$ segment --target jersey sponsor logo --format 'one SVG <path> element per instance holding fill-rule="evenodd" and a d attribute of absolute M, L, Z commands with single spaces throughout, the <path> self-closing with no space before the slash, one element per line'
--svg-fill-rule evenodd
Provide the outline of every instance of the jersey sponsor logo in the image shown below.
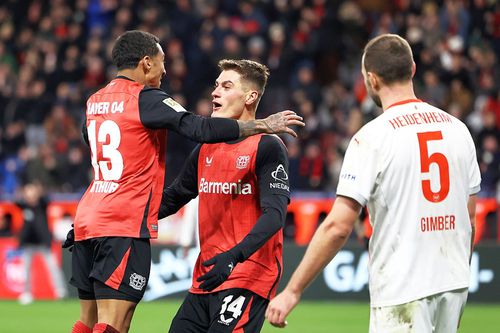
<path fill-rule="evenodd" d="M 242 183 L 241 179 L 236 182 L 214 182 L 208 181 L 204 178 L 201 178 L 199 185 L 199 193 L 222 194 L 236 194 L 249 195 L 253 194 L 252 185 L 248 183 Z"/>
<path fill-rule="evenodd" d="M 170 97 L 165 99 L 162 102 L 177 112 L 186 112 L 186 111 L 181 105 L 171 98 Z"/>
<path fill-rule="evenodd" d="M 142 290 L 146 284 L 146 278 L 136 273 L 134 273 L 130 275 L 130 280 L 129 284 L 133 289 L 138 290 Z"/>
<path fill-rule="evenodd" d="M 236 161 L 236 168 L 239 169 L 243 169 L 247 168 L 250 160 L 250 156 L 248 155 L 242 155 L 244 156 L 239 156 Z"/>
<path fill-rule="evenodd" d="M 95 193 L 112 193 L 116 191 L 118 189 L 119 185 L 118 183 L 110 181 L 104 181 L 94 180 L 91 187 L 90 192 Z"/>
<path fill-rule="evenodd" d="M 272 171 L 271 174 L 272 178 L 277 182 L 271 183 L 270 184 L 270 188 L 273 189 L 282 189 L 288 191 L 289 191 L 289 187 L 287 183 L 288 179 L 288 176 L 283 165 L 279 164 L 276 170 Z"/>
<path fill-rule="evenodd" d="M 271 174 L 271 175 L 276 181 L 280 181 L 281 182 L 286 183 L 288 179 L 288 176 L 282 164 L 279 164 L 277 168 Z"/>
<path fill-rule="evenodd" d="M 210 166 L 211 166 L 213 159 L 213 157 L 208 157 L 208 155 L 205 159 L 205 166 L 209 167 Z"/>

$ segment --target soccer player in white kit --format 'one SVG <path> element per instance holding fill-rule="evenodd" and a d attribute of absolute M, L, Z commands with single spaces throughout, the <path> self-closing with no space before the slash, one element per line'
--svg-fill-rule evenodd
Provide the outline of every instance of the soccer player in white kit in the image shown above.
<path fill-rule="evenodd" d="M 462 122 L 445 112 L 417 99 L 414 93 L 412 79 L 415 72 L 415 65 L 409 44 L 398 35 L 384 34 L 373 39 L 365 47 L 362 62 L 362 70 L 368 92 L 377 105 L 383 108 L 383 114 L 367 124 L 352 138 L 346 153 L 337 190 L 337 197 L 331 211 L 316 232 L 301 262 L 284 290 L 268 306 L 266 317 L 273 326 L 286 327 L 286 317 L 299 301 L 302 293 L 314 278 L 331 260 L 348 239 L 361 208 L 367 204 L 373 231 L 369 245 L 370 297 L 370 332 L 456 332 L 466 301 L 469 282 L 469 264 L 474 234 L 476 193 L 480 190 L 480 175 L 474 144 L 469 132 Z"/>

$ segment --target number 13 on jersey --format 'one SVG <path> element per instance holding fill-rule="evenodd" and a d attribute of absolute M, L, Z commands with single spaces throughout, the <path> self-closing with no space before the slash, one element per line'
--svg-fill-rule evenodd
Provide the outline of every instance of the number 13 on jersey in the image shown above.
<path fill-rule="evenodd" d="M 428 201 L 436 203 L 443 201 L 448 196 L 450 185 L 449 164 L 445 155 L 439 152 L 435 152 L 429 155 L 428 148 L 428 143 L 431 141 L 443 140 L 442 131 L 434 131 L 430 132 L 417 133 L 420 152 L 420 156 L 421 174 L 428 174 L 430 171 L 430 167 L 433 163 L 438 167 L 439 173 L 439 190 L 435 192 L 431 187 L 431 179 L 423 179 L 421 183 L 424 196 Z"/>
<path fill-rule="evenodd" d="M 97 128 L 96 120 L 91 120 L 87 127 L 89 140 L 91 151 L 91 160 L 94 171 L 94 179 L 97 180 L 113 181 L 121 178 L 123 171 L 124 165 L 122 156 L 118 149 L 121 141 L 121 134 L 119 126 L 113 120 L 106 120 Z M 98 144 L 101 145 L 102 159 L 98 161 L 97 153 L 98 155 Z M 102 178 L 100 177 L 102 173 Z"/>

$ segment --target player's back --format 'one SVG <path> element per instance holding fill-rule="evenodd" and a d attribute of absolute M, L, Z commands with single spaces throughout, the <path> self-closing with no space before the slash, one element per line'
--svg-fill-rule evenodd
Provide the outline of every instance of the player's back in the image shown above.
<path fill-rule="evenodd" d="M 144 86 L 128 79 L 119 77 L 91 96 L 87 102 L 86 117 L 86 124 L 94 173 L 94 178 L 79 204 L 75 220 L 75 233 L 77 240 L 105 236 L 144 237 L 155 237 L 157 232 L 157 212 L 163 184 L 164 166 L 164 130 L 151 130 L 144 127 L 140 119 L 139 110 L 139 95 Z"/>
<path fill-rule="evenodd" d="M 388 108 L 383 114 L 363 128 L 356 137 L 374 151 L 376 179 L 368 204 L 374 231 L 370 244 L 370 286 L 372 305 L 378 306 L 399 304 L 447 290 L 468 287 L 471 228 L 467 207 L 469 195 L 478 192 L 480 180 L 473 140 L 464 124 L 445 112 L 423 102 L 411 101 Z"/>

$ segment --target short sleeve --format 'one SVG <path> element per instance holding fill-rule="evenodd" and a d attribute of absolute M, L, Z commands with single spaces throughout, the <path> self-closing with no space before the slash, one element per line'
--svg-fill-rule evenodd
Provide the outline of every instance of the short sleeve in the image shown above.
<path fill-rule="evenodd" d="M 360 205 L 365 206 L 369 200 L 373 189 L 376 183 L 377 176 L 379 172 L 379 160 L 377 151 L 370 143 L 366 136 L 361 135 L 359 131 L 351 140 L 346 153 L 344 159 L 340 174 L 337 190 L 337 194 L 351 198 L 357 201 Z"/>

